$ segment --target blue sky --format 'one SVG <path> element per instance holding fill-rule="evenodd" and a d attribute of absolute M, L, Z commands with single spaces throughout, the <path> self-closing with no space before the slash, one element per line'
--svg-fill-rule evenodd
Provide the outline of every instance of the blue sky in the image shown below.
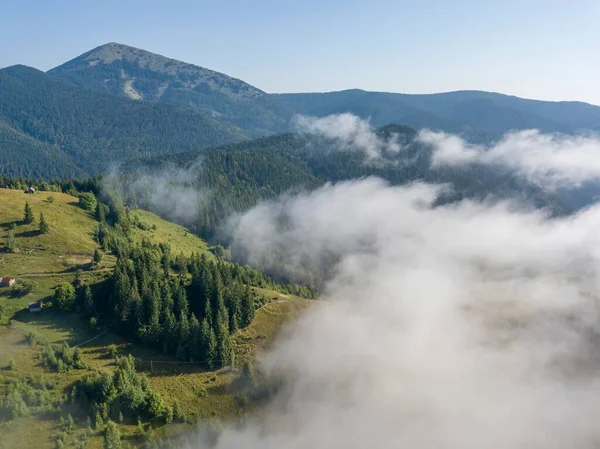
<path fill-rule="evenodd" d="M 426 93 L 467 89 L 489 90 L 531 98 L 554 100 L 579 100 L 600 105 L 600 0 L 506 0 L 502 1 L 470 0 L 395 0 L 307 0 L 291 2 L 284 0 L 161 1 L 115 0 L 3 0 L 0 5 L 0 68 L 19 63 L 46 70 L 104 43 L 113 41 L 134 46 L 216 70 L 244 80 L 268 92 L 332 91 L 350 88 L 411 93 Z"/>

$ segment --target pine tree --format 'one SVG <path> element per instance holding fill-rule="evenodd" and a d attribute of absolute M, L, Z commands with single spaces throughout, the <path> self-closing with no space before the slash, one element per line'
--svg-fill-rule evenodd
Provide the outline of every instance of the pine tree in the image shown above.
<path fill-rule="evenodd" d="M 105 434 L 104 439 L 104 449 L 121 449 L 121 438 L 120 433 L 115 423 L 110 420 L 107 425 Z"/>
<path fill-rule="evenodd" d="M 96 430 L 100 430 L 100 429 L 103 424 L 103 420 L 101 415 L 99 411 L 96 411 L 94 419 L 94 427 Z"/>
<path fill-rule="evenodd" d="M 180 315 L 179 323 L 178 327 L 179 329 L 178 341 L 179 343 L 176 356 L 178 360 L 182 361 L 186 361 L 188 358 L 188 354 L 187 347 L 189 343 L 190 333 L 190 327 L 188 319 L 185 313 L 182 311 Z"/>
<path fill-rule="evenodd" d="M 99 250 L 96 248 L 94 251 L 93 258 L 92 260 L 93 266 L 98 266 L 102 260 L 102 256 L 100 254 Z"/>
<path fill-rule="evenodd" d="M 224 306 L 219 313 L 217 320 L 217 324 L 215 332 L 217 341 L 217 354 L 218 363 L 222 366 L 227 366 L 232 364 L 234 360 L 234 356 L 233 347 L 229 331 L 228 316 Z"/>
<path fill-rule="evenodd" d="M 10 229 L 7 233 L 6 240 L 6 247 L 8 251 L 13 251 L 17 246 L 14 230 Z"/>
<path fill-rule="evenodd" d="M 34 219 L 33 211 L 32 210 L 28 202 L 29 201 L 26 201 L 24 209 L 24 220 L 23 220 L 25 224 L 29 224 L 33 223 Z"/>
<path fill-rule="evenodd" d="M 82 299 L 81 300 L 82 308 L 82 312 L 85 317 L 88 318 L 95 316 L 96 313 L 92 293 L 88 284 L 83 287 Z"/>
<path fill-rule="evenodd" d="M 181 316 L 182 313 L 187 315 L 189 311 L 189 306 L 186 293 L 184 288 L 185 287 L 181 286 L 176 289 L 174 297 L 174 305 L 175 309 L 174 312 L 177 316 Z"/>
<path fill-rule="evenodd" d="M 241 300 L 241 327 L 244 328 L 250 325 L 254 319 L 255 313 L 254 299 L 250 290 L 247 285 Z"/>
<path fill-rule="evenodd" d="M 201 326 L 198 320 L 194 314 L 191 314 L 190 323 L 190 336 L 189 338 L 190 358 L 194 360 L 202 360 L 202 345 Z"/>
<path fill-rule="evenodd" d="M 241 301 L 240 297 L 244 294 L 243 293 L 238 283 L 234 283 L 228 295 L 226 302 L 226 306 L 229 313 L 229 330 L 231 334 L 235 333 L 239 328 L 242 317 L 241 308 Z"/>
<path fill-rule="evenodd" d="M 165 322 L 163 326 L 163 333 L 164 335 L 163 339 L 167 345 L 167 352 L 170 353 L 177 347 L 178 341 L 178 336 L 179 336 L 177 323 L 174 314 L 171 312 L 167 312 L 166 315 Z"/>
<path fill-rule="evenodd" d="M 213 329 L 209 324 L 206 318 L 202 322 L 201 327 L 202 337 L 203 359 L 209 368 L 214 368 L 217 364 L 218 355 L 217 350 L 217 342 L 215 334 Z"/>
<path fill-rule="evenodd" d="M 39 232 L 43 234 L 45 234 L 49 232 L 49 226 L 45 219 L 43 215 L 44 214 L 40 212 L 39 225 Z"/>
<path fill-rule="evenodd" d="M 66 420 L 65 425 L 69 432 L 73 430 L 75 428 L 75 424 L 73 419 L 70 413 L 69 413 Z"/>
<path fill-rule="evenodd" d="M 243 364 L 241 373 L 240 378 L 245 385 L 254 388 L 256 385 L 256 379 L 254 374 L 254 370 L 253 366 L 249 360 L 245 360 Z"/>
<path fill-rule="evenodd" d="M 162 331 L 160 320 L 161 316 L 161 305 L 160 290 L 157 282 L 151 283 L 151 290 L 145 300 L 145 304 L 148 326 L 148 337 L 152 344 L 156 344 L 160 339 Z"/>

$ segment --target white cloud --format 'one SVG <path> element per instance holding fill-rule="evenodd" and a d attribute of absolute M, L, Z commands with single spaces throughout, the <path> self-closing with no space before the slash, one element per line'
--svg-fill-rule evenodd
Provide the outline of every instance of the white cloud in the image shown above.
<path fill-rule="evenodd" d="M 489 146 L 472 145 L 457 136 L 423 129 L 417 137 L 422 142 L 432 145 L 434 149 L 432 164 L 433 168 L 445 165 L 457 165 L 469 163 L 477 163 L 501 165 L 514 170 L 534 183 L 550 186 L 575 186 L 587 181 L 600 178 L 600 137 L 596 135 L 576 136 L 553 134 L 543 134 L 536 130 L 528 130 L 509 133 L 497 142 Z"/>
<path fill-rule="evenodd" d="M 359 151 L 364 153 L 370 161 L 380 159 L 384 151 L 396 153 L 402 149 L 395 136 L 385 139 L 376 134 L 369 122 L 349 113 L 330 115 L 322 118 L 300 115 L 296 115 L 292 121 L 292 125 L 300 132 L 320 136 L 332 141 L 328 147 L 329 151 Z"/>

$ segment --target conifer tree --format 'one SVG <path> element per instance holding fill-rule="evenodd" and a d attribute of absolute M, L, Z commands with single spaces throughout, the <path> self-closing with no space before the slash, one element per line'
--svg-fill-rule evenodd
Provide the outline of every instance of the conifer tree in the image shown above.
<path fill-rule="evenodd" d="M 194 314 L 192 314 L 190 320 L 190 332 L 189 343 L 190 358 L 194 360 L 202 360 L 202 345 L 201 330 L 201 326 L 198 320 Z"/>
<path fill-rule="evenodd" d="M 121 438 L 120 433 L 115 423 L 110 420 L 107 425 L 105 434 L 104 439 L 104 449 L 121 449 Z"/>
<path fill-rule="evenodd" d="M 93 266 L 98 266 L 102 260 L 102 257 L 98 249 L 96 248 L 94 251 L 93 258 L 92 260 Z"/>
<path fill-rule="evenodd" d="M 229 313 L 229 330 L 231 334 L 235 333 L 240 327 L 241 317 L 241 297 L 243 293 L 238 283 L 234 283 L 234 284 L 228 293 L 228 295 L 226 303 L 226 307 Z"/>
<path fill-rule="evenodd" d="M 215 332 L 217 341 L 217 356 L 219 365 L 223 366 L 227 366 L 233 363 L 234 357 L 233 347 L 229 331 L 228 316 L 224 306 L 220 311 L 218 315 Z"/>
<path fill-rule="evenodd" d="M 40 212 L 39 225 L 39 229 L 40 233 L 45 234 L 49 232 L 49 226 L 45 219 L 43 215 L 44 214 Z"/>
<path fill-rule="evenodd" d="M 29 224 L 33 223 L 34 219 L 33 211 L 32 210 L 28 202 L 29 201 L 26 201 L 24 209 L 24 218 L 23 220 L 25 224 Z"/>
<path fill-rule="evenodd" d="M 82 289 L 81 306 L 82 304 L 82 312 L 85 317 L 89 319 L 91 317 L 96 315 L 95 306 L 93 299 L 92 293 L 89 285 L 85 285 Z"/>
<path fill-rule="evenodd" d="M 254 388 L 256 385 L 256 380 L 253 366 L 249 360 L 245 360 L 242 367 L 242 371 L 240 377 L 243 383 L 247 386 Z"/>
<path fill-rule="evenodd" d="M 249 288 L 246 286 L 244 293 L 241 300 L 241 327 L 244 328 L 251 324 L 255 316 L 255 312 L 254 299 Z"/>
<path fill-rule="evenodd" d="M 8 251 L 13 251 L 17 246 L 14 230 L 10 229 L 9 229 L 7 233 L 6 240 L 6 247 Z"/>
<path fill-rule="evenodd" d="M 218 356 L 217 349 L 218 351 L 216 337 L 214 331 L 208 322 L 207 317 L 202 321 L 201 328 L 202 336 L 203 359 L 207 364 L 208 367 L 212 369 L 212 368 L 216 367 L 217 363 Z"/>

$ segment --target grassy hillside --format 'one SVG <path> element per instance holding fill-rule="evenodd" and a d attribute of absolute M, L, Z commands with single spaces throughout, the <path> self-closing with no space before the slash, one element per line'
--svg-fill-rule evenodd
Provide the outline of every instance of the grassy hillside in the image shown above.
<path fill-rule="evenodd" d="M 45 192 L 28 195 L 16 190 L 0 189 L 0 261 L 0 275 L 17 278 L 17 287 L 27 282 L 35 282 L 37 286 L 32 293 L 15 297 L 13 292 L 7 288 L 0 288 L 0 304 L 4 304 L 7 317 L 17 310 L 26 306 L 28 302 L 44 298 L 52 294 L 52 288 L 59 283 L 65 281 L 72 281 L 77 269 L 88 269 L 94 250 L 97 246 L 93 238 L 96 222 L 88 213 L 77 206 L 79 199 L 65 194 Z M 115 259 L 109 255 L 103 261 L 99 269 L 92 271 L 86 271 L 85 276 L 94 282 L 109 275 Z M 14 225 L 17 249 L 13 252 L 8 252 L 6 247 L 8 230 Z M 24 207 L 26 200 L 30 204 L 36 220 L 31 224 L 23 224 Z M 48 234 L 41 234 L 38 229 L 39 213 L 43 213 L 50 227 Z"/>
<path fill-rule="evenodd" d="M 30 313 L 27 308 L 29 301 L 51 297 L 55 285 L 73 280 L 77 270 L 81 268 L 85 282 L 92 284 L 110 276 L 115 262 L 114 256 L 106 255 L 98 268 L 91 270 L 89 264 L 96 245 L 93 237 L 97 223 L 91 215 L 78 207 L 76 198 L 65 194 L 53 193 L 39 193 L 27 195 L 20 191 L 0 189 L 0 275 L 16 277 L 19 283 L 35 282 L 39 285 L 31 293 L 15 295 L 13 289 L 0 288 L 0 303 L 6 311 L 0 325 L 0 394 L 6 393 L 9 383 L 17 380 L 34 384 L 44 383 L 44 393 L 52 405 L 30 409 L 30 415 L 0 422 L 0 448 L 57 448 L 56 438 L 63 432 L 60 420 L 70 414 L 75 422 L 75 428 L 69 432 L 67 447 L 75 447 L 84 439 L 88 448 L 102 448 L 103 430 L 87 429 L 87 416 L 77 404 L 64 397 L 75 382 L 88 372 L 97 369 L 112 371 L 115 367 L 110 348 L 114 345 L 119 355 L 132 354 L 138 361 L 138 372 L 146 372 L 152 390 L 162 395 L 168 405 L 178 401 L 187 421 L 156 427 L 151 438 L 156 439 L 164 436 L 173 437 L 191 432 L 199 420 L 220 421 L 231 419 L 252 408 L 252 404 L 240 402 L 234 381 L 239 377 L 239 365 L 270 346 L 283 323 L 306 308 L 311 301 L 262 289 L 254 289 L 258 295 L 265 297 L 268 301 L 257 313 L 252 325 L 232 335 L 237 364 L 215 371 L 207 371 L 193 363 L 181 363 L 156 351 L 138 347 L 107 329 L 93 329 L 75 313 L 64 313 L 48 308 L 37 314 Z M 155 242 L 169 242 L 174 253 L 182 252 L 186 254 L 206 250 L 206 243 L 180 226 L 167 222 L 148 212 L 135 210 L 139 222 L 145 226 L 134 231 L 134 240 L 150 239 Z M 65 343 L 72 346 L 81 344 L 82 358 L 88 368 L 59 373 L 46 369 L 38 357 L 45 343 Z M 118 424 L 124 441 L 136 446 L 143 442 L 134 423 Z M 15 223 L 18 252 L 7 252 L 5 247 L 7 231 Z M 29 201 L 37 222 L 29 225 L 22 224 L 24 202 Z M 38 234 L 37 219 L 42 211 L 51 228 L 49 234 Z M 31 345 L 26 337 L 34 334 L 38 343 Z"/>

